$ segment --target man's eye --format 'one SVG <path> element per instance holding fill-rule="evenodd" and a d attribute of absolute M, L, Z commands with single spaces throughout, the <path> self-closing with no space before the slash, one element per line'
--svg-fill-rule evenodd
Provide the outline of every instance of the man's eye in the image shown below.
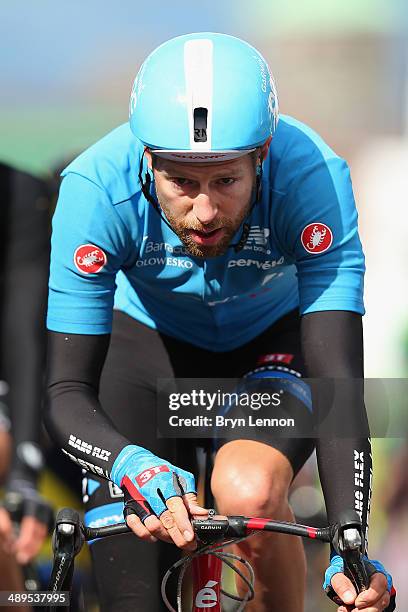
<path fill-rule="evenodd" d="M 221 183 L 223 185 L 232 185 L 235 181 L 235 179 L 233 178 L 228 177 L 224 177 L 220 179 L 219 178 L 219 183 Z"/>
<path fill-rule="evenodd" d="M 174 177 L 173 179 L 172 177 L 172 182 L 176 184 L 177 186 L 182 187 L 187 186 L 191 184 L 191 181 L 188 179 L 180 177 Z"/>

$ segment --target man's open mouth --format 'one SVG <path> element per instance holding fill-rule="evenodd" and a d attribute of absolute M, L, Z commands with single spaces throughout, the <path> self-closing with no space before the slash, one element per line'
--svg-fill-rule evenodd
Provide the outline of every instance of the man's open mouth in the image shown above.
<path fill-rule="evenodd" d="M 208 246 L 215 244 L 219 241 L 224 232 L 224 228 L 216 228 L 218 229 L 208 231 L 190 230 L 190 235 L 196 243 L 201 245 Z"/>

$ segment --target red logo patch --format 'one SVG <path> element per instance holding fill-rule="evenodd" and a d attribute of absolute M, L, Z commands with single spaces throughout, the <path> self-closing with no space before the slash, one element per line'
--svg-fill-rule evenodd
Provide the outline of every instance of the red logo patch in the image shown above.
<path fill-rule="evenodd" d="M 293 361 L 294 355 L 290 354 L 267 354 L 259 357 L 258 362 L 257 360 L 257 365 L 260 365 L 271 362 L 275 362 L 284 363 L 288 365 Z"/>
<path fill-rule="evenodd" d="M 77 269 L 81 272 L 86 274 L 97 273 L 103 269 L 107 262 L 107 258 L 104 252 L 97 246 L 90 244 L 86 244 L 78 247 L 74 254 L 74 262 Z"/>
<path fill-rule="evenodd" d="M 306 251 L 313 254 L 317 253 L 321 253 L 329 249 L 333 241 L 333 235 L 331 229 L 326 225 L 322 223 L 316 222 L 307 225 L 303 230 L 301 236 L 301 242 Z"/>
<path fill-rule="evenodd" d="M 153 478 L 160 472 L 170 472 L 169 467 L 166 465 L 159 466 L 153 467 L 145 470 L 136 477 L 137 484 L 141 487 L 151 480 Z"/>

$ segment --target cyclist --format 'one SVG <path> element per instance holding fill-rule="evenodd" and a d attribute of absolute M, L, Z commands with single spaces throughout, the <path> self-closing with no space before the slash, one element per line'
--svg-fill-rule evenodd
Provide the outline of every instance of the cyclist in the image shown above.
<path fill-rule="evenodd" d="M 246 42 L 224 34 L 200 33 L 178 37 L 161 45 L 145 60 L 132 87 L 129 124 L 122 125 L 82 154 L 66 168 L 54 219 L 48 320 L 49 348 L 48 426 L 66 454 L 88 471 L 86 520 L 91 524 L 107 524 L 120 519 L 124 494 L 126 521 L 139 539 L 130 536 L 94 542 L 92 552 L 102 610 L 160 610 L 156 564 L 159 547 L 148 544 L 156 539 L 173 542 L 190 551 L 196 546 L 189 518 L 207 512 L 197 504 L 193 475 L 178 465 L 175 440 L 155 437 L 156 378 L 253 377 L 267 370 L 269 377 L 284 376 L 291 383 L 303 376 L 357 379 L 363 376 L 362 322 L 364 260 L 357 230 L 357 217 L 347 165 L 310 128 L 288 116 L 279 117 L 275 85 L 264 57 Z M 314 448 L 311 439 L 275 439 L 258 431 L 252 436 L 223 442 L 215 459 L 212 486 L 220 513 L 294 519 L 287 500 L 290 483 Z M 360 435 L 359 425 L 365 420 L 364 404 L 354 385 L 334 411 L 346 410 L 352 435 L 341 440 L 322 436 L 316 443 L 320 475 L 330 523 L 343 511 L 354 507 L 357 494 L 365 532 L 370 498 L 371 457 L 369 440 Z M 240 553 L 251 560 L 257 572 L 256 597 L 247 609 L 298 612 L 303 608 L 305 561 L 300 541 L 273 534 L 267 542 L 252 538 L 238 546 Z M 346 602 L 372 612 L 388 608 L 392 581 L 378 561 L 368 590 L 357 598 L 334 553 L 325 582 Z M 306 409 L 305 401 L 293 395 L 293 403 Z M 317 390 L 316 411 L 322 398 Z"/>
<path fill-rule="evenodd" d="M 37 490 L 38 478 L 43 465 L 43 457 L 40 445 L 41 405 L 45 359 L 45 319 L 49 257 L 49 207 L 48 190 L 45 182 L 5 164 L 0 164 L 0 188 L 2 205 L 0 211 L 0 386 L 0 428 L 2 432 L 1 443 L 12 447 L 10 462 L 6 469 L 5 486 L 5 507 L 0 507 L 0 538 L 3 545 L 20 565 L 25 565 L 37 555 L 47 534 L 52 515 L 50 506 Z M 4 589 L 10 588 L 13 572 L 17 572 L 12 558 L 2 559 L 2 585 Z M 21 520 L 19 534 L 15 537 L 9 510 L 16 509 Z M 5 438 L 10 420 L 12 439 Z"/>

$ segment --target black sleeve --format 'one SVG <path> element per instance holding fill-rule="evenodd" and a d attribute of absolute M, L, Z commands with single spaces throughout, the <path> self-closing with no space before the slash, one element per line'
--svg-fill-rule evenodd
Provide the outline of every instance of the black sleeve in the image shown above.
<path fill-rule="evenodd" d="M 35 485 L 38 472 L 42 465 L 42 456 L 39 448 L 44 369 L 45 363 L 45 313 L 48 277 L 49 247 L 49 202 L 46 182 L 7 166 L 0 164 L 0 187 L 1 191 L 0 222 L 0 310 L 1 327 L 0 336 L 0 377 L 8 383 L 9 391 L 6 400 L 11 418 L 13 439 L 13 459 L 8 481 L 25 481 Z"/>
<path fill-rule="evenodd" d="M 312 384 L 313 404 L 319 426 L 316 447 L 320 479 L 324 495 L 329 523 L 335 523 L 343 510 L 355 509 L 361 517 L 367 546 L 368 517 L 370 506 L 372 471 L 371 446 L 366 412 L 364 402 L 363 337 L 361 316 L 357 313 L 341 311 L 325 311 L 303 315 L 301 323 L 302 349 L 306 365 L 306 372 L 309 378 L 319 380 Z"/>
<path fill-rule="evenodd" d="M 82 467 L 103 477 L 108 478 L 115 460 L 120 451 L 131 442 L 116 431 L 111 421 L 104 413 L 98 399 L 99 382 L 102 369 L 106 356 L 110 339 L 110 335 L 86 335 L 49 332 L 48 351 L 47 394 L 45 421 L 49 433 L 68 456 Z"/>

